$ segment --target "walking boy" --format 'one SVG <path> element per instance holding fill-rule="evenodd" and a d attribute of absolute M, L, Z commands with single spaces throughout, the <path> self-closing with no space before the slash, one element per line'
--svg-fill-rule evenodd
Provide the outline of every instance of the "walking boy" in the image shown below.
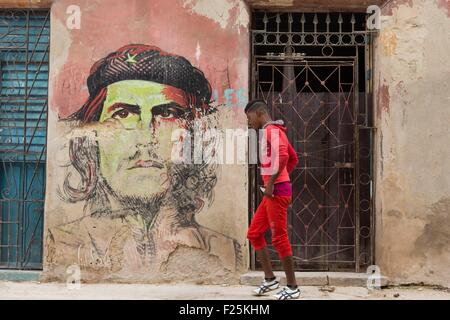
<path fill-rule="evenodd" d="M 268 147 L 261 152 L 266 152 L 265 158 L 270 159 L 261 164 L 261 174 L 265 187 L 263 200 L 257 208 L 247 234 L 247 238 L 255 249 L 257 256 L 263 267 L 265 278 L 261 285 L 252 292 L 256 295 L 263 295 L 280 287 L 273 272 L 264 236 L 265 232 L 270 228 L 272 233 L 272 244 L 277 251 L 286 275 L 287 285 L 274 295 L 278 300 L 297 299 L 301 294 L 296 282 L 293 265 L 292 251 L 287 232 L 287 210 L 292 198 L 292 187 L 290 181 L 289 174 L 294 168 L 298 162 L 298 158 L 286 135 L 282 120 L 272 121 L 266 103 L 261 100 L 253 100 L 248 103 L 245 109 L 249 125 L 256 130 L 263 129 L 263 145 Z"/>

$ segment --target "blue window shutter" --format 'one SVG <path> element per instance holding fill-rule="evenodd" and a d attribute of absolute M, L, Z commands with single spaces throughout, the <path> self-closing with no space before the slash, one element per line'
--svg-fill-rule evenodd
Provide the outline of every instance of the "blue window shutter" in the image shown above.
<path fill-rule="evenodd" d="M 42 268 L 42 245 L 43 213 L 45 189 L 45 172 L 46 150 L 48 78 L 49 43 L 50 32 L 49 11 L 0 11 L 0 207 L 1 211 L 0 230 L 0 268 L 37 269 Z"/>

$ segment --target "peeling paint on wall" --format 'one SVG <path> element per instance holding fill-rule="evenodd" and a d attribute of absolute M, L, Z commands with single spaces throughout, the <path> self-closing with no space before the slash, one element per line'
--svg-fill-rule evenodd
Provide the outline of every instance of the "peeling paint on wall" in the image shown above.
<path fill-rule="evenodd" d="M 386 84 L 382 84 L 379 88 L 378 92 L 379 100 L 378 104 L 379 110 L 378 115 L 380 115 L 385 112 L 389 112 L 389 107 L 390 99 L 389 88 Z"/>
<path fill-rule="evenodd" d="M 393 1 L 389 1 L 387 5 L 383 11 L 383 15 L 384 14 L 391 16 L 392 16 L 395 10 L 402 6 L 407 6 L 412 7 L 414 2 L 413 0 L 391 0 Z"/>
<path fill-rule="evenodd" d="M 239 33 L 241 28 L 248 28 L 249 20 L 249 15 L 245 5 L 242 1 L 230 0 L 183 0 L 183 7 L 194 13 L 207 17 L 219 24 L 222 29 L 224 29 L 231 24 L 234 29 L 235 27 Z"/>
<path fill-rule="evenodd" d="M 422 252 L 426 255 L 430 250 L 434 251 L 438 255 L 442 254 L 446 255 L 450 255 L 450 213 L 450 197 L 440 199 L 438 202 L 432 204 L 429 208 L 430 212 L 427 223 L 424 228 L 422 234 L 416 239 L 415 245 L 418 251 Z"/>
<path fill-rule="evenodd" d="M 381 32 L 380 36 L 379 41 L 380 46 L 382 47 L 383 53 L 386 56 L 391 56 L 395 54 L 395 52 L 397 45 L 397 37 L 395 33 L 392 30 L 388 29 L 383 29 Z"/>

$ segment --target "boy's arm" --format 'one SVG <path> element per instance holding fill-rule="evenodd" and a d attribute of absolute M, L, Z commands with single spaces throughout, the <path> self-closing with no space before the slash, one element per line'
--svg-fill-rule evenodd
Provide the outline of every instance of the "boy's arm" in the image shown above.
<path fill-rule="evenodd" d="M 273 189 L 275 182 L 279 175 L 282 171 L 287 165 L 289 156 L 287 155 L 282 155 L 284 156 L 279 156 L 279 164 L 277 172 L 272 175 L 271 176 L 267 184 L 265 192 L 265 195 L 272 197 L 273 193 Z"/>
<path fill-rule="evenodd" d="M 289 159 L 287 163 L 286 168 L 289 174 L 292 172 L 298 163 L 298 158 L 297 154 L 291 144 L 289 142 L 288 147 L 288 151 Z"/>
<path fill-rule="evenodd" d="M 278 159 L 278 166 L 277 170 L 270 178 L 267 184 L 266 189 L 264 193 L 266 196 L 273 197 L 273 190 L 274 184 L 277 178 L 282 171 L 287 165 L 289 158 L 288 147 L 289 143 L 285 134 L 285 133 L 278 129 L 273 130 L 277 130 L 278 136 L 278 150 L 271 149 L 271 159 Z M 267 138 L 270 145 L 272 137 L 272 130 L 268 130 Z M 273 163 L 270 164 L 273 165 Z"/>

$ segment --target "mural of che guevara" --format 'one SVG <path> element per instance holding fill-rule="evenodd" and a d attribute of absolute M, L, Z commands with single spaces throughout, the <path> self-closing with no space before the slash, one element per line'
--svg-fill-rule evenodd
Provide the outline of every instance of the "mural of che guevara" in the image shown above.
<path fill-rule="evenodd" d="M 59 189 L 59 195 L 64 201 L 72 203 L 84 202 L 84 213 L 82 217 L 47 229 L 47 264 L 52 267 L 77 263 L 83 271 L 92 271 L 109 275 L 132 271 L 151 276 L 159 276 L 171 268 L 170 263 L 176 252 L 197 256 L 211 257 L 211 261 L 232 272 L 237 270 L 242 264 L 242 249 L 237 240 L 197 224 L 195 216 L 202 208 L 213 201 L 213 190 L 217 181 L 216 165 L 208 163 L 196 164 L 172 162 L 171 158 L 174 141 L 173 132 L 178 129 L 193 131 L 194 123 L 201 123 L 200 128 L 206 129 L 214 126 L 215 108 L 211 106 L 211 86 L 202 72 L 183 57 L 165 52 L 154 46 L 136 44 L 123 47 L 101 59 L 92 66 L 87 82 L 89 97 L 81 108 L 64 120 L 78 132 L 70 137 L 68 146 L 71 171 L 65 178 Z M 186 258 L 186 270 L 197 266 L 189 266 L 190 260 Z"/>

